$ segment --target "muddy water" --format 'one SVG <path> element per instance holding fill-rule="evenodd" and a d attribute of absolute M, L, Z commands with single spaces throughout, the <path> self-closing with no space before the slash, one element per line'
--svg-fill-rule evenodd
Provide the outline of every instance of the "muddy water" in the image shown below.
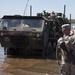
<path fill-rule="evenodd" d="M 48 59 L 38 58 L 42 56 L 37 55 L 33 57 L 32 56 L 31 54 L 29 57 L 23 57 L 25 58 L 20 57 L 22 58 L 18 57 L 10 57 L 4 56 L 4 53 L 3 48 L 0 47 L 0 75 L 60 75 L 60 66 L 58 65 L 56 60 L 52 59 Z"/>

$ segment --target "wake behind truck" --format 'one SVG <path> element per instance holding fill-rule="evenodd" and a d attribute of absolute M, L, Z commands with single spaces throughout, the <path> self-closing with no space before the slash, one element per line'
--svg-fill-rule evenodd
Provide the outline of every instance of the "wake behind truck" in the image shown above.
<path fill-rule="evenodd" d="M 25 54 L 25 51 L 29 50 L 31 51 L 38 50 L 42 50 L 43 55 L 47 55 L 52 53 L 55 49 L 57 44 L 57 40 L 61 35 L 62 37 L 61 26 L 62 25 L 66 23 L 69 23 L 68 19 L 66 17 L 65 18 L 63 13 L 54 13 L 56 12 L 49 13 L 44 11 L 43 13 L 37 13 L 37 16 L 28 16 L 12 15 L 14 16 L 10 15 L 6 15 L 2 17 L 0 28 L 0 42 L 2 47 L 4 47 L 5 54 L 8 53 L 6 54 L 11 54 L 12 52 L 15 53 L 15 51 L 18 51 L 18 53 L 21 52 L 19 53 Z"/>

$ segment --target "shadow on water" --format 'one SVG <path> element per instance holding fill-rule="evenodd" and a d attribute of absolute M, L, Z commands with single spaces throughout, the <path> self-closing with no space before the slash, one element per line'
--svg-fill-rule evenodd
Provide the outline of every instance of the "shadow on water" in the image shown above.
<path fill-rule="evenodd" d="M 17 58 L 30 59 L 49 59 L 56 60 L 56 56 L 55 52 L 47 56 L 44 56 L 42 53 L 42 51 L 39 51 L 37 50 L 33 52 L 29 51 L 24 54 L 20 54 L 20 53 L 15 54 L 7 55 L 8 58 Z"/>
<path fill-rule="evenodd" d="M 8 58 L 17 58 L 30 59 L 41 59 L 43 58 L 39 55 L 31 54 L 26 54 L 24 55 L 7 55 Z"/>
<path fill-rule="evenodd" d="M 42 50 L 36 50 L 28 51 L 24 51 L 26 52 L 21 54 L 19 50 L 21 49 L 16 49 L 18 50 L 12 50 L 14 51 L 10 54 L 7 54 L 7 57 L 10 58 L 17 58 L 30 59 L 49 59 L 56 60 L 56 52 L 55 51 L 49 55 L 47 56 L 43 55 Z M 4 56 L 4 49 L 3 46 L 2 48 L 0 44 L 0 55 L 3 56 Z M 11 50 L 10 49 L 10 51 L 11 51 Z"/>

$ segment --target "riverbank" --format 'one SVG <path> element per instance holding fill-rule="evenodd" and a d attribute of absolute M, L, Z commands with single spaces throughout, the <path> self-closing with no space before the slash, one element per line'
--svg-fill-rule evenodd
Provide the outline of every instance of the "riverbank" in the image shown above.
<path fill-rule="evenodd" d="M 75 19 L 71 19 L 71 23 L 75 23 Z M 69 19 L 69 21 L 70 21 L 70 20 Z"/>

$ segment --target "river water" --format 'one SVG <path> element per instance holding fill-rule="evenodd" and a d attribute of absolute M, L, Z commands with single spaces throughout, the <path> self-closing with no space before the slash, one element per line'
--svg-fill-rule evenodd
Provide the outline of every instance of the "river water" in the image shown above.
<path fill-rule="evenodd" d="M 43 59 L 40 54 L 39 56 L 38 54 L 33 57 L 32 55 L 29 55 L 29 58 L 28 56 L 21 58 L 23 57 L 19 58 L 21 57 L 9 57 L 11 56 L 8 57 L 4 55 L 4 50 L 0 45 L 0 75 L 60 75 L 60 67 L 55 59 Z"/>

